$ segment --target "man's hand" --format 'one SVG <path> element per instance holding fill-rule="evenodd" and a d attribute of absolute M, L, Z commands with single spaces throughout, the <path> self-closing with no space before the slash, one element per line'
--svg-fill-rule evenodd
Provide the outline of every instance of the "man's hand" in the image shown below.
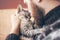
<path fill-rule="evenodd" d="M 12 28 L 10 33 L 14 33 L 14 34 L 18 35 L 19 33 L 20 21 L 18 17 L 19 17 L 19 14 L 15 14 L 11 16 L 11 20 Z"/>

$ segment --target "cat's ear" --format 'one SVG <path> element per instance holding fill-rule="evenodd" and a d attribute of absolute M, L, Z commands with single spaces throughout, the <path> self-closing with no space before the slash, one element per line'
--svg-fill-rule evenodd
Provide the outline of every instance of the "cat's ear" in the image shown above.
<path fill-rule="evenodd" d="M 21 5 L 19 4 L 17 8 L 17 13 L 21 12 L 23 9 Z"/>

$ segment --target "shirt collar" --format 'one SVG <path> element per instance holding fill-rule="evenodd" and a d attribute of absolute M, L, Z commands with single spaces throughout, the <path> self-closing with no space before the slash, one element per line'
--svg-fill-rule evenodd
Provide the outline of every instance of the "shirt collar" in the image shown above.
<path fill-rule="evenodd" d="M 53 16 L 58 15 L 60 15 L 60 5 L 56 7 L 47 13 L 47 15 L 43 18 L 46 20 Z M 58 14 L 58 12 L 59 12 L 59 13 Z"/>

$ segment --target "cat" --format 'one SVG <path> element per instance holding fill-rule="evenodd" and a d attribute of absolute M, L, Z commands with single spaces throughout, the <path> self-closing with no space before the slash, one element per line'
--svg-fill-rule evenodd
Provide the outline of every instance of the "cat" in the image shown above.
<path fill-rule="evenodd" d="M 31 19 L 31 16 L 30 13 L 27 10 L 24 10 L 21 5 L 20 5 L 17 7 L 18 11 L 16 12 L 21 15 L 19 15 L 19 19 L 21 20 L 21 23 L 20 23 L 21 25 L 20 25 L 20 30 L 21 32 L 20 32 L 22 34 L 22 36 L 24 36 L 24 37 L 29 39 L 30 38 L 31 40 L 33 40 L 33 37 L 34 35 L 41 33 L 41 30 L 40 30 L 40 25 L 38 25 L 38 22 L 40 23 L 41 21 L 40 22 L 38 20 L 41 20 L 39 19 L 41 16 L 39 17 L 40 14 L 38 14 L 38 16 L 37 16 L 38 18 L 36 18 L 34 19 L 34 22 L 31 21 L 30 19 Z M 37 21 L 38 21 L 38 22 Z M 26 39 L 25 39 L 26 40 Z"/>
<path fill-rule="evenodd" d="M 40 23 L 42 23 L 41 17 L 42 19 L 43 17 L 43 16 L 39 10 L 37 11 L 38 13 L 36 17 L 34 17 L 34 22 L 33 22 L 29 19 L 31 19 L 31 14 L 30 16 L 31 12 L 30 14 L 29 11 L 23 9 L 21 5 L 19 5 L 18 8 L 18 12 L 16 13 L 20 14 L 19 18 L 21 21 L 20 25 L 21 23 L 20 27 L 20 31 L 22 32 L 19 32 L 23 35 L 21 36 L 24 36 L 25 39 L 23 40 L 26 40 L 27 37 L 28 40 L 31 39 L 29 40 L 34 40 L 36 38 L 36 34 L 38 38 L 37 38 L 38 40 L 40 36 L 40 39 L 45 37 L 46 35 L 45 34 L 46 32 L 44 31 L 50 30 L 49 29 L 49 27 L 47 27 L 43 28 Z M 36 7 L 36 9 L 37 9 L 37 8 Z M 40 17 L 40 15 L 41 15 L 41 16 Z M 39 34 L 39 35 L 38 36 L 38 34 Z M 46 30 L 46 29 L 47 29 L 47 30 Z"/>

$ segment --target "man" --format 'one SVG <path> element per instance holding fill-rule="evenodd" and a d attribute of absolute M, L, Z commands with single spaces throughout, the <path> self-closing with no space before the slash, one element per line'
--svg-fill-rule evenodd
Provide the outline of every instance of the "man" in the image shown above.
<path fill-rule="evenodd" d="M 24 1 L 27 5 L 28 6 L 28 10 L 31 14 L 32 18 L 35 18 L 37 14 L 36 12 L 35 14 L 35 11 L 36 11 L 38 10 L 33 10 L 36 8 L 36 5 L 38 9 L 39 8 L 42 13 L 44 13 L 44 22 L 43 26 L 46 25 L 50 25 L 59 20 L 60 18 L 60 0 L 24 0 Z M 12 29 L 11 33 L 7 38 L 7 40 L 19 40 L 18 32 L 19 34 L 18 30 L 19 26 L 18 28 L 19 24 L 19 20 L 20 19 L 16 18 L 12 20 L 15 20 L 11 23 L 13 23 L 13 31 Z M 50 36 L 48 34 L 47 38 L 42 39 L 44 40 L 60 40 L 59 38 L 60 38 L 59 36 L 58 38 L 58 36 L 53 38 L 53 39 L 51 37 L 54 33 Z M 53 30 L 54 28 L 54 31 L 59 29 L 60 27 L 60 23 L 57 23 L 55 24 Z M 59 30 L 58 32 L 60 32 Z M 56 33 L 55 35 L 57 35 Z M 16 17 L 16 16 L 15 15 L 15 17 Z M 12 33 L 13 33 L 13 34 L 12 35 Z M 48 38 L 48 36 L 49 36 L 49 37 Z M 51 39 L 49 39 L 49 38 L 50 38 Z M 33 11 L 34 11 L 34 12 L 33 12 Z"/>

